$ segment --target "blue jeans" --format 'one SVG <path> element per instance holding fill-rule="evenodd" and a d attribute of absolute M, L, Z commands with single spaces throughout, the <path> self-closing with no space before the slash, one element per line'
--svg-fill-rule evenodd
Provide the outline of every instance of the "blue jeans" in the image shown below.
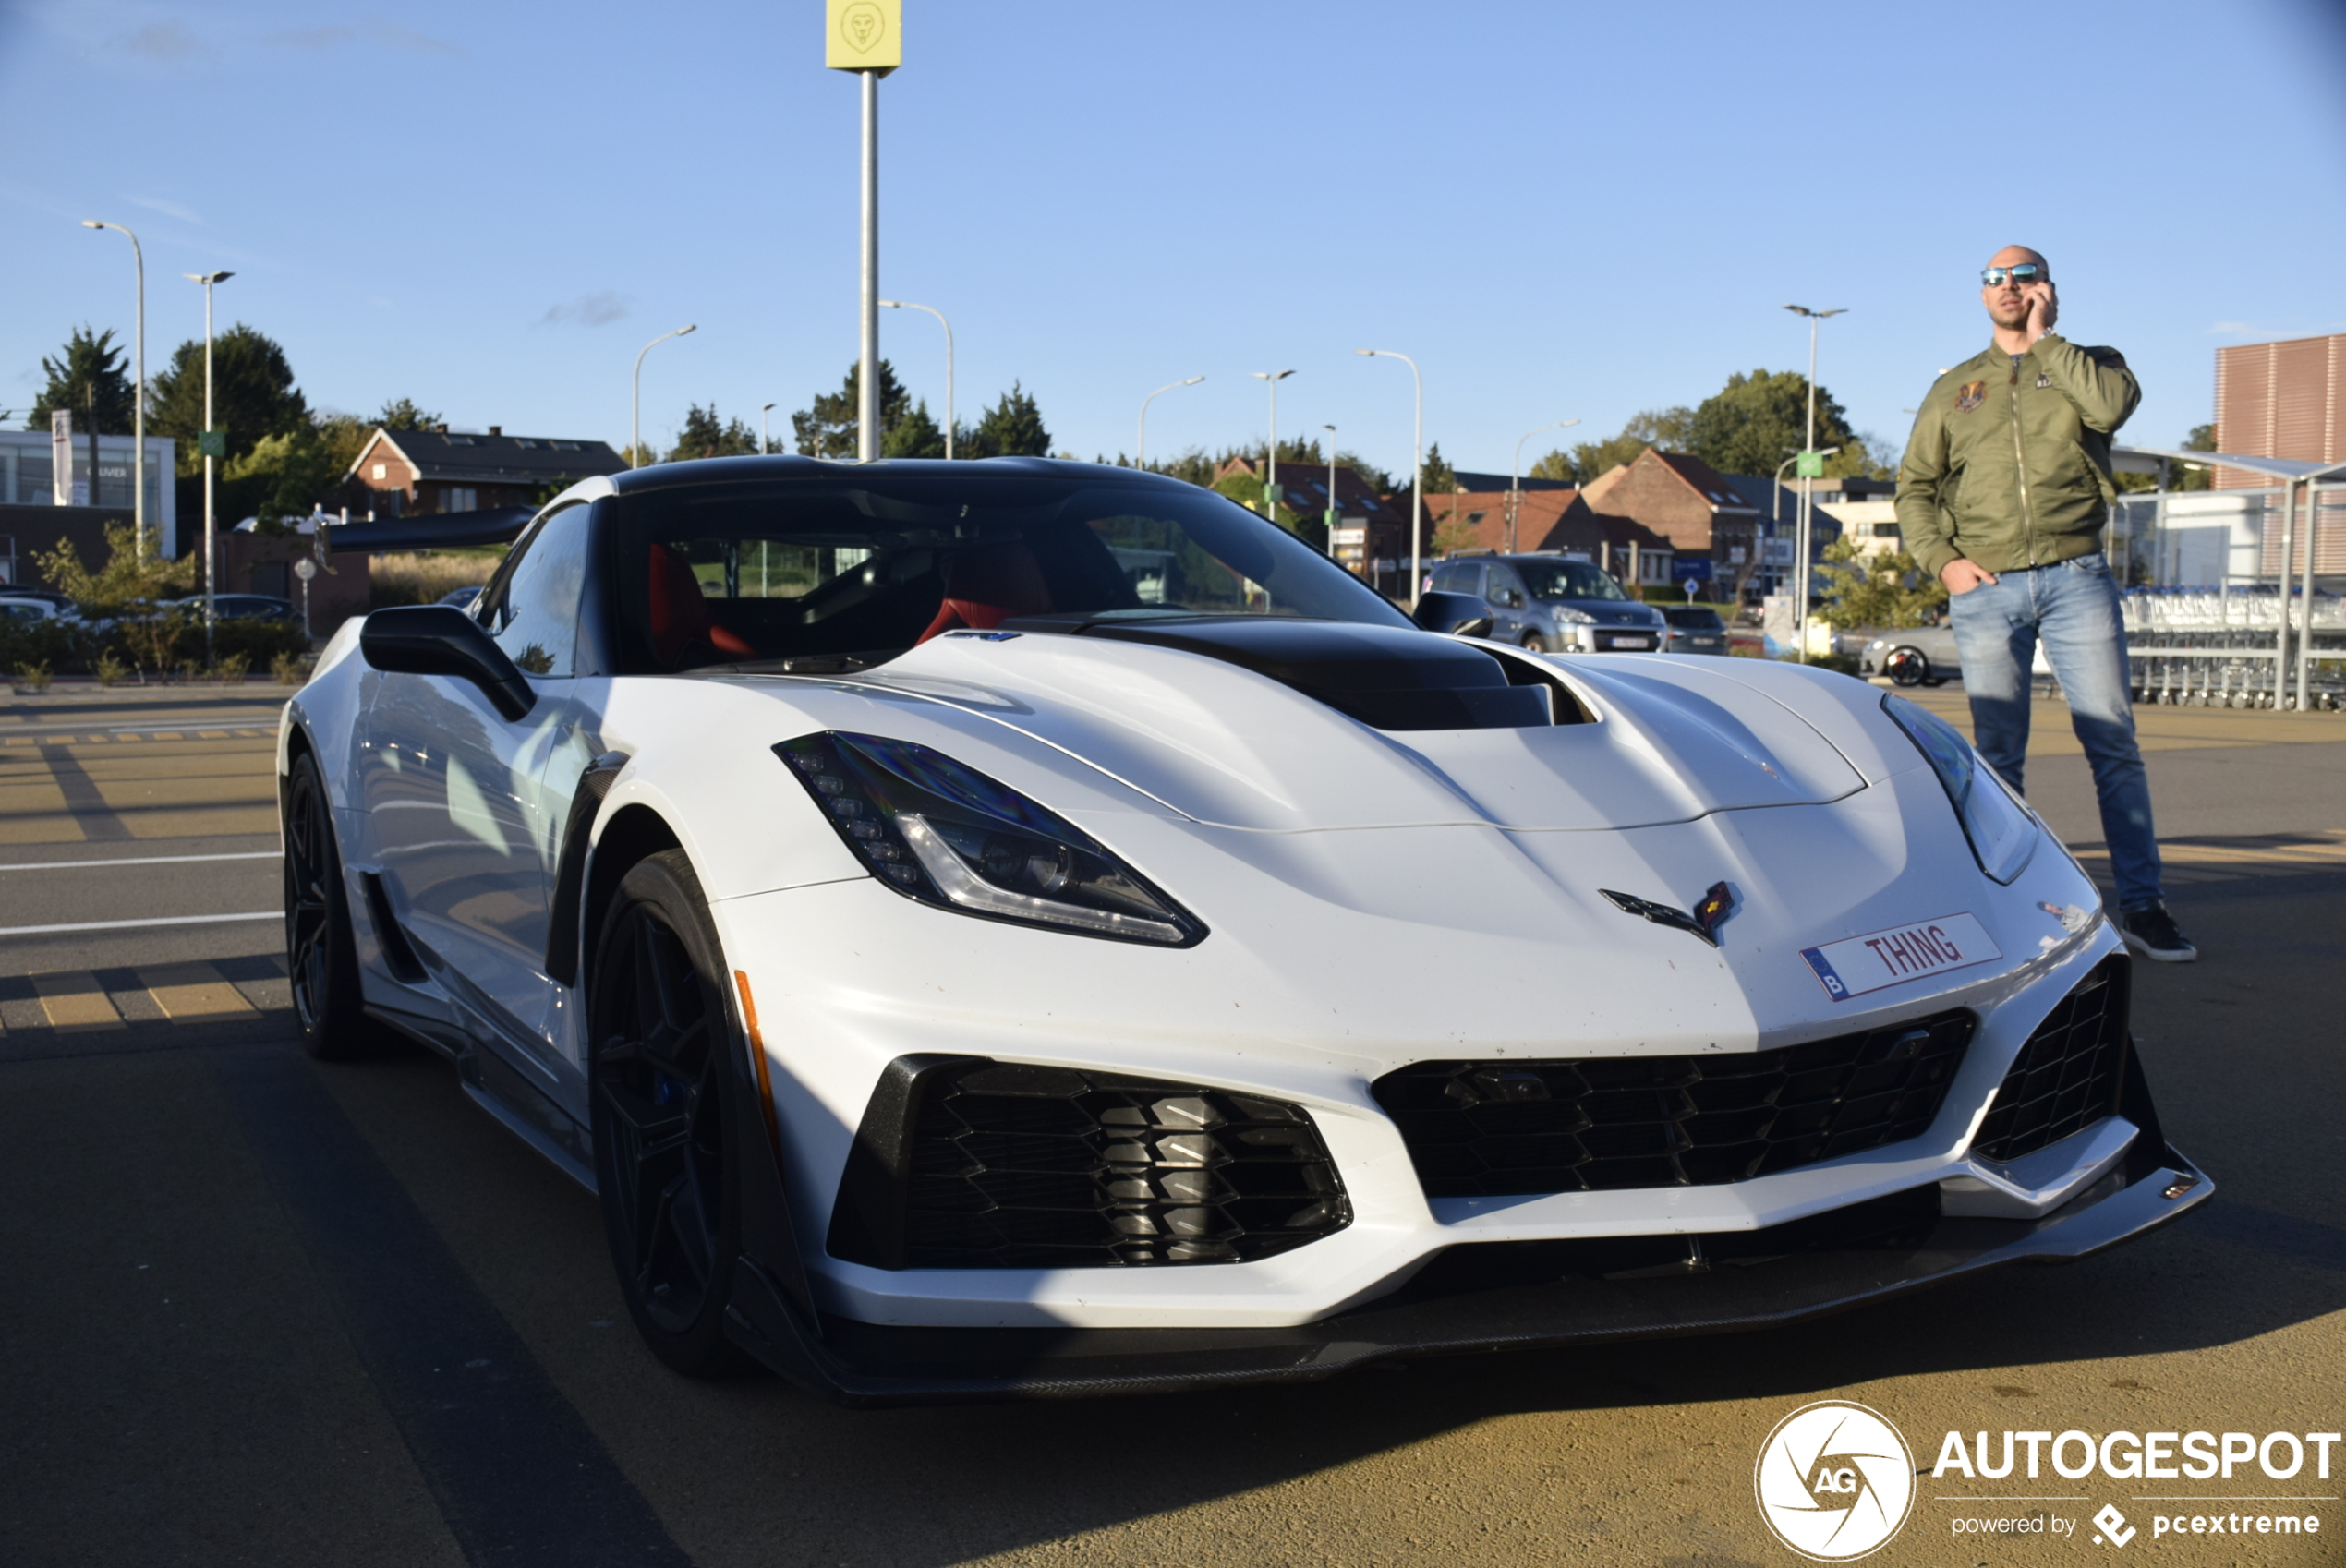
<path fill-rule="evenodd" d="M 2016 790 L 2021 790 L 2030 721 L 2030 670 L 2038 641 L 2072 711 L 2073 726 L 2090 764 L 2121 909 L 2134 911 L 2161 900 L 2160 872 L 2146 773 L 2134 736 L 2125 640 L 2116 591 L 2105 556 L 2096 553 L 2057 564 L 2013 571 L 1950 599 L 1950 612 L 1979 752 Z"/>

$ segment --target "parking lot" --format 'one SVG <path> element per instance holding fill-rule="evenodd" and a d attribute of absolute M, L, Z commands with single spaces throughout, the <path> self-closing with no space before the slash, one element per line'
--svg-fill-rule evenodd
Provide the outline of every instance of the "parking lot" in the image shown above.
<path fill-rule="evenodd" d="M 1761 1440 L 1793 1408 L 1829 1394 L 1861 1400 L 1896 1421 L 1926 1466 L 1941 1430 L 2337 1430 L 2346 1371 L 2346 1114 L 2336 978 L 2346 967 L 2346 718 L 2189 709 L 2140 709 L 2177 914 L 2204 954 L 2196 966 L 2139 966 L 2134 1019 L 2170 1138 L 2215 1176 L 2220 1195 L 2205 1212 L 2135 1246 L 2066 1268 L 2009 1271 L 1785 1331 L 1418 1363 L 1312 1385 L 1131 1399 L 857 1413 L 820 1405 L 772 1379 L 699 1384 L 667 1374 L 636 1342 L 611 1277 L 595 1202 L 469 1104 L 448 1067 L 420 1053 L 321 1067 L 294 1047 L 280 946 L 272 750 L 278 690 L 243 694 L 97 691 L 0 703 L 0 1165 L 12 1197 L 0 1222 L 0 1562 L 18 1563 L 1013 1564 L 1590 1563 L 1725 1568 L 1789 1562 L 1753 1508 L 1751 1469 Z M 1888 1562 L 1956 1565 L 2096 1550 L 2087 1536 L 1989 1548 L 1951 1527 L 1975 1488 L 1927 1478 Z M 2100 836 L 2085 766 L 2058 704 L 2040 704 L 2031 797 L 2091 866 Z M 2080 1518 L 2156 1490 L 2097 1477 L 2012 1506 Z M 2227 1489 L 2327 1513 L 2346 1484 L 2309 1472 Z M 2334 1542 L 2307 1539 L 2159 1562 L 2338 1562 Z M 1963 724 L 1959 687 L 1917 696 Z"/>

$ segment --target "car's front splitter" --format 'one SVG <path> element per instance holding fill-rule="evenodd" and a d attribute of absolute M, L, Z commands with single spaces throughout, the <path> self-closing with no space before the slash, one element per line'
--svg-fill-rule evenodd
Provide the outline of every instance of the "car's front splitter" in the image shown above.
<path fill-rule="evenodd" d="M 2141 1138 L 2124 1164 L 2056 1212 L 2036 1221 L 1942 1217 L 1904 1244 L 1815 1248 L 1766 1256 L 1767 1231 L 1741 1234 L 1735 1252 L 1714 1260 L 1691 1251 L 1674 1264 L 1615 1257 L 1598 1260 L 1646 1264 L 1590 1274 L 1582 1254 L 1518 1252 L 1496 1269 L 1443 1271 L 1438 1264 L 1398 1294 L 1306 1326 L 1259 1329 L 972 1329 L 876 1326 L 824 1314 L 817 1328 L 748 1266 L 732 1314 L 737 1339 L 773 1369 L 847 1405 L 877 1405 L 1171 1392 L 1231 1384 L 1318 1380 L 1379 1359 L 1568 1345 L 1766 1327 L 1814 1318 L 1976 1272 L 2023 1262 L 2071 1262 L 2144 1235 L 2204 1202 L 2215 1190 L 2207 1177 L 2160 1140 Z M 1556 1265 L 1548 1278 L 1477 1286 L 1469 1272 L 1537 1272 L 1544 1258 Z M 1567 1246 L 1574 1244 L 1487 1244 L 1454 1248 L 1450 1255 L 1490 1252 L 1496 1246 Z"/>

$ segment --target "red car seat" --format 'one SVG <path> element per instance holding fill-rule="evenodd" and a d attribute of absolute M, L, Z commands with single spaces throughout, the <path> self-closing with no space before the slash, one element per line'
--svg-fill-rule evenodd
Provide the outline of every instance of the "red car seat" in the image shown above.
<path fill-rule="evenodd" d="M 669 546 L 654 543 L 649 549 L 649 629 L 653 654 L 664 667 L 677 668 L 695 644 L 705 645 L 729 658 L 755 658 L 756 651 L 745 640 L 716 622 L 691 566 Z"/>
<path fill-rule="evenodd" d="M 1010 617 L 1046 612 L 1051 608 L 1050 594 L 1034 553 L 1024 543 L 1010 541 L 975 549 L 954 556 L 947 567 L 945 597 L 937 616 L 917 641 L 923 643 L 952 629 L 992 630 Z"/>

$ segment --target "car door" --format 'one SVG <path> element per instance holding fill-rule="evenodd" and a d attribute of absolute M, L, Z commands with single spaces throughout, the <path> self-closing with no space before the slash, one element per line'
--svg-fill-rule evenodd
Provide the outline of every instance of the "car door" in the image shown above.
<path fill-rule="evenodd" d="M 377 872 L 426 969 L 455 1002 L 468 1032 L 528 1071 L 561 1104 L 582 1098 L 556 983 L 545 974 L 550 895 L 568 801 L 549 798 L 544 778 L 548 760 L 578 728 L 574 704 L 581 604 L 588 551 L 587 508 L 580 504 L 548 516 L 522 539 L 481 597 L 475 615 L 528 680 L 538 700 L 520 721 L 505 720 L 476 686 L 456 677 L 383 673 L 367 714 L 360 785 Z"/>
<path fill-rule="evenodd" d="M 1492 562 L 1486 568 L 1488 574 L 1485 596 L 1493 617 L 1493 638 L 1509 642 L 1520 642 L 1525 630 L 1528 597 L 1521 581 L 1511 568 L 1498 562 Z"/>

